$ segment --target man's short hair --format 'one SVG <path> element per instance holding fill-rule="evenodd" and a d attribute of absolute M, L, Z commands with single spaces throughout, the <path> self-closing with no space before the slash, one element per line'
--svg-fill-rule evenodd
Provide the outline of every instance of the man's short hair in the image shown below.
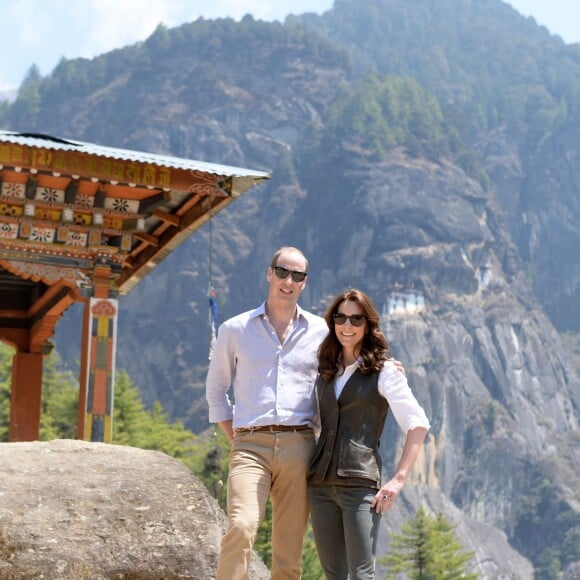
<path fill-rule="evenodd" d="M 297 253 L 304 258 L 306 266 L 306 272 L 308 269 L 308 261 L 306 257 L 303 252 L 299 249 L 295 247 L 291 246 L 285 246 L 278 249 L 274 254 L 272 258 L 270 267 L 274 268 L 277 266 L 279 258 L 282 252 L 285 251 Z"/>

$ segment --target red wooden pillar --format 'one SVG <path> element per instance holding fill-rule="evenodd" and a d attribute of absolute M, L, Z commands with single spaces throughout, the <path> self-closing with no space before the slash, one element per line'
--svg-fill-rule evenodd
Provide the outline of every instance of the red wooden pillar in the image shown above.
<path fill-rule="evenodd" d="M 43 355 L 38 353 L 30 353 L 18 352 L 13 356 L 9 437 L 10 442 L 23 441 L 33 441 L 39 439 L 41 406 L 42 384 Z"/>

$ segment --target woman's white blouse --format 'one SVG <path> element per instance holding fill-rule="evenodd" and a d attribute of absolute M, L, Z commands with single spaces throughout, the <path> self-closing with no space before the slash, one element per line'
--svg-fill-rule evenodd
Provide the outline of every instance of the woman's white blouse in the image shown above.
<path fill-rule="evenodd" d="M 399 371 L 393 362 L 387 360 L 380 372 L 378 382 L 379 393 L 388 401 L 390 408 L 400 428 L 405 432 L 418 427 L 430 428 L 430 423 L 423 409 L 413 394 L 405 375 Z M 344 373 L 335 377 L 334 383 L 336 398 L 338 399 L 346 383 L 358 367 L 360 361 L 358 360 L 346 367 Z"/>

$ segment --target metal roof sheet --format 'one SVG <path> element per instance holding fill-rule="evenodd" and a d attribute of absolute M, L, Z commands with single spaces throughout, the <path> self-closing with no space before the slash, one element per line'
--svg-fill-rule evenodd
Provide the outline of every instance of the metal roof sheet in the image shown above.
<path fill-rule="evenodd" d="M 159 166 L 171 168 L 197 171 L 222 176 L 240 178 L 250 178 L 258 180 L 271 178 L 270 173 L 231 166 L 210 163 L 131 150 L 108 147 L 84 142 L 65 139 L 43 134 L 31 133 L 19 133 L 0 129 L 0 142 L 9 143 L 32 147 L 64 151 L 72 151 L 114 159 L 153 164 Z"/>

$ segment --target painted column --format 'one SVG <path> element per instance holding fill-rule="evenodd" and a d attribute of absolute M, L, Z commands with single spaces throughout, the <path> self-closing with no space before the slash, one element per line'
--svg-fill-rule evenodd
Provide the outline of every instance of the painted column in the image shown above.
<path fill-rule="evenodd" d="M 79 413 L 77 431 L 77 437 L 89 441 L 110 443 L 112 439 L 116 341 L 117 332 L 118 300 L 109 298 L 90 298 L 85 307 L 81 361 L 81 389 L 79 401 Z"/>
<path fill-rule="evenodd" d="M 43 354 L 18 352 L 13 356 L 11 395 L 9 437 L 9 441 L 13 442 L 22 441 L 34 441 L 39 439 L 41 407 L 43 360 Z"/>

